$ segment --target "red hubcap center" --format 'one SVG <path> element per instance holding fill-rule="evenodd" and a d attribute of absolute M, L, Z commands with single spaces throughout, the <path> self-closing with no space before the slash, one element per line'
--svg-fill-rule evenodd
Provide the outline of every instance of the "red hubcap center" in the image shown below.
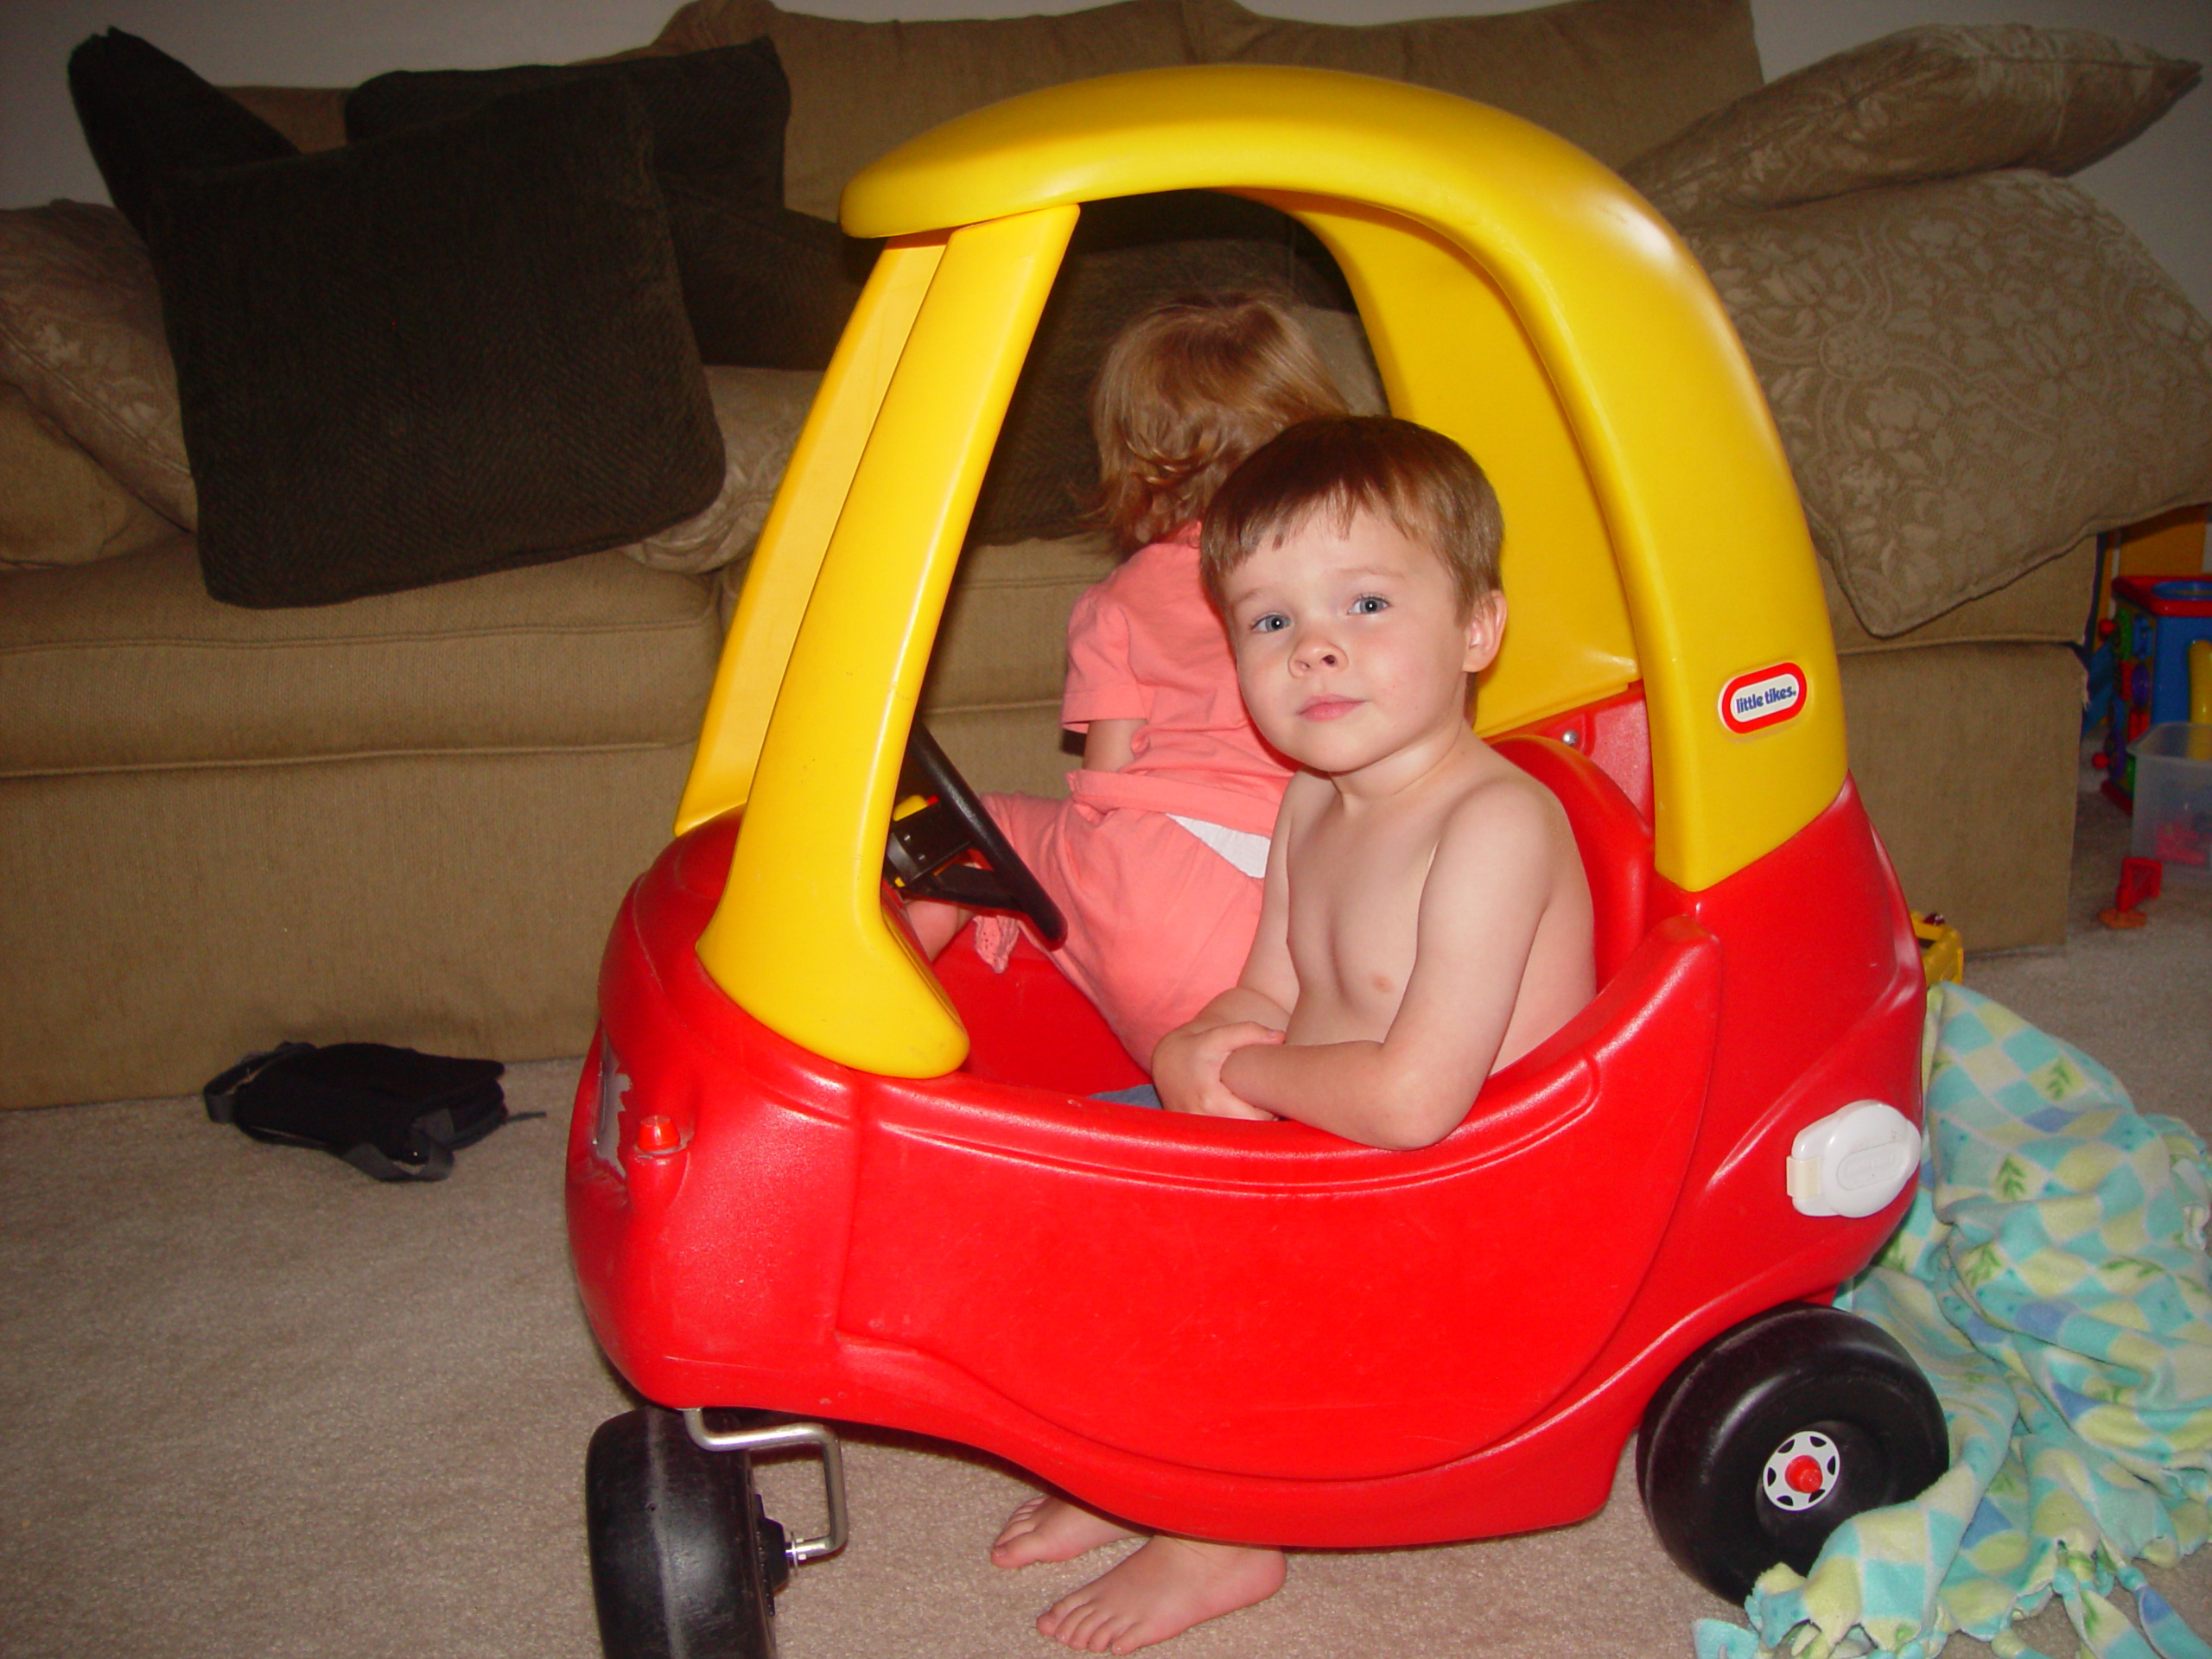
<path fill-rule="evenodd" d="M 1785 1481 L 1791 1489 L 1800 1493 L 1809 1494 L 1820 1491 L 1823 1484 L 1823 1472 L 1818 1462 L 1810 1456 L 1801 1454 L 1791 1460 L 1784 1471 Z"/>

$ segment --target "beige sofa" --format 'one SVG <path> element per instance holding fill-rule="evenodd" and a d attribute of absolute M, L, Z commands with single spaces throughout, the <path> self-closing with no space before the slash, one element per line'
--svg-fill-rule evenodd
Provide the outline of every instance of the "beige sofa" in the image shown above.
<path fill-rule="evenodd" d="M 642 546 L 312 609 L 247 612 L 213 602 L 200 585 L 185 470 L 141 293 L 29 294 L 35 247 L 53 221 L 0 213 L 0 1105 L 187 1091 L 245 1051 L 285 1039 L 375 1039 L 513 1059 L 580 1052 L 591 1031 L 595 961 L 616 899 L 666 836 L 736 582 L 810 379 L 771 371 L 721 371 L 715 398 L 733 467 L 711 523 Z M 2093 532 L 2212 493 L 2212 443 L 2174 460 L 2113 461 L 2139 420 L 2212 433 L 2212 352 L 2204 327 L 2117 224 L 2050 175 L 2136 130 L 2187 84 L 2190 70 L 2146 55 L 1986 41 L 1761 89 L 1747 0 L 1583 0 L 1537 13 L 1351 28 L 1274 22 L 1221 0 L 1138 0 L 1064 17 L 891 25 L 804 17 L 756 0 L 696 0 L 647 50 L 665 53 L 772 35 L 792 85 L 785 189 L 791 206 L 826 215 L 845 177 L 887 147 L 963 109 L 1057 79 L 1164 63 L 1222 60 L 1315 62 L 1427 81 L 1528 114 L 1629 171 L 1712 268 L 1770 391 L 1827 563 L 1855 772 L 1916 905 L 1943 909 L 1984 949 L 2062 938 L 2081 683 L 2074 654 L 2093 587 Z M 1059 791 L 1060 629 L 1073 597 L 1105 567 L 1081 539 L 977 547 L 964 563 L 925 697 L 927 716 L 979 786 Z M 2098 399 L 2091 461 L 2039 451 L 2003 423 L 2014 391 L 1944 385 L 1942 340 L 1853 290 L 1898 286 L 1866 214 L 1904 220 L 2088 252 L 2098 293 L 2069 269 L 2011 276 L 1967 250 L 1931 272 L 1918 300 L 1955 319 L 2011 315 L 2044 391 Z M 2018 315 L 2014 277 L 2044 288 L 2054 339 L 2146 302 L 2171 337 L 2150 391 L 2095 364 L 2142 354 L 2137 339 L 2050 349 Z M 2075 486 L 2020 525 L 1978 503 L 1962 454 L 2015 463 Z M 254 89 L 239 94 L 306 148 L 339 143 L 338 92 Z M 1940 118 L 1869 146 L 1853 118 L 1883 99 L 1953 100 Z M 2055 123 L 2012 120 L 2037 97 L 2071 110 L 2073 148 L 2053 150 Z M 71 330 L 124 328 L 137 305 L 136 365 Z M 1904 153 L 1968 130 L 1968 156 Z M 128 384 L 94 408 L 83 387 L 103 373 Z M 1999 224 L 1989 178 L 2026 203 Z"/>

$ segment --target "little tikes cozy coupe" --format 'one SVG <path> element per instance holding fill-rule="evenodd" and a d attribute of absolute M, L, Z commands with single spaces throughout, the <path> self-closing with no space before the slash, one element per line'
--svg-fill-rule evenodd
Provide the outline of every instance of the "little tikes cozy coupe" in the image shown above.
<path fill-rule="evenodd" d="M 889 239 L 825 378 L 746 579 L 672 844 L 625 899 L 603 962 L 601 1031 L 582 1078 L 568 1154 L 569 1228 L 585 1307 L 607 1354 L 652 1405 L 602 1427 L 587 1463 L 595 1590 L 611 1656 L 768 1652 L 782 1576 L 842 1539 L 834 1419 L 895 1427 L 983 1448 L 1140 1527 L 1283 1546 L 1381 1546 L 1471 1538 L 1576 1521 L 1601 1506 L 1629 1434 L 1654 1524 L 1684 1567 L 1731 1597 L 1777 1558 L 1803 1566 L 1841 1518 L 1916 1491 L 1944 1466 L 1943 1424 L 1926 1382 L 1881 1332 L 1822 1304 L 1891 1230 L 1917 1167 L 1922 971 L 1893 875 L 1847 776 L 1837 669 L 1804 520 L 1761 392 L 1709 284 L 1671 231 L 1612 174 L 1566 143 L 1500 111 L 1408 86 L 1329 72 L 1217 66 L 1108 77 L 1007 100 L 919 137 L 855 179 L 842 202 L 849 231 Z M 1351 284 L 1394 412 L 1450 433 L 1483 462 L 1503 501 L 1510 628 L 1478 697 L 1481 728 L 1566 803 L 1597 899 L 1599 995 L 1553 1039 L 1489 1079 L 1459 1130 L 1424 1152 L 1375 1151 L 1301 1126 L 1166 1115 L 1084 1097 L 1140 1078 L 1090 1007 L 1033 948 L 995 976 L 960 944 L 931 970 L 898 921 L 884 883 L 1055 916 L 914 720 L 917 696 L 983 468 L 1081 203 L 1192 187 L 1232 190 L 1288 211 L 1329 247 Z M 749 1452 L 804 1441 L 823 1450 L 831 1534 L 790 1545 L 752 1495 Z M 708 1408 L 780 1414 L 765 1430 L 714 1427 Z"/>

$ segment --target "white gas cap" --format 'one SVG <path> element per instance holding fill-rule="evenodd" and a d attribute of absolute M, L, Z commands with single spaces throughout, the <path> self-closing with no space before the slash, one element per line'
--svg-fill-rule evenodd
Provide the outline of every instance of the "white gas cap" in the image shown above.
<path fill-rule="evenodd" d="M 1922 1147 L 1920 1131 L 1901 1113 L 1886 1103 L 1865 1099 L 1845 1107 L 1806 1127 L 1796 1135 L 1787 1165 L 1787 1191 L 1798 1211 L 1807 1216 L 1859 1217 L 1878 1212 L 1891 1202 L 1916 1175 Z"/>

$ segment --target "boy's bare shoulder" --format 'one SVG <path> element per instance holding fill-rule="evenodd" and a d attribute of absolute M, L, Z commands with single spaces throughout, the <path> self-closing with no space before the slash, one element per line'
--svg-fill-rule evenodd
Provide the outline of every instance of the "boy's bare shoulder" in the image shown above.
<path fill-rule="evenodd" d="M 1489 765 L 1470 771 L 1445 817 L 1439 845 L 1479 843 L 1491 856 L 1519 855 L 1531 861 L 1546 862 L 1573 848 L 1572 830 L 1561 804 L 1549 789 L 1503 758 L 1491 753 Z"/>

